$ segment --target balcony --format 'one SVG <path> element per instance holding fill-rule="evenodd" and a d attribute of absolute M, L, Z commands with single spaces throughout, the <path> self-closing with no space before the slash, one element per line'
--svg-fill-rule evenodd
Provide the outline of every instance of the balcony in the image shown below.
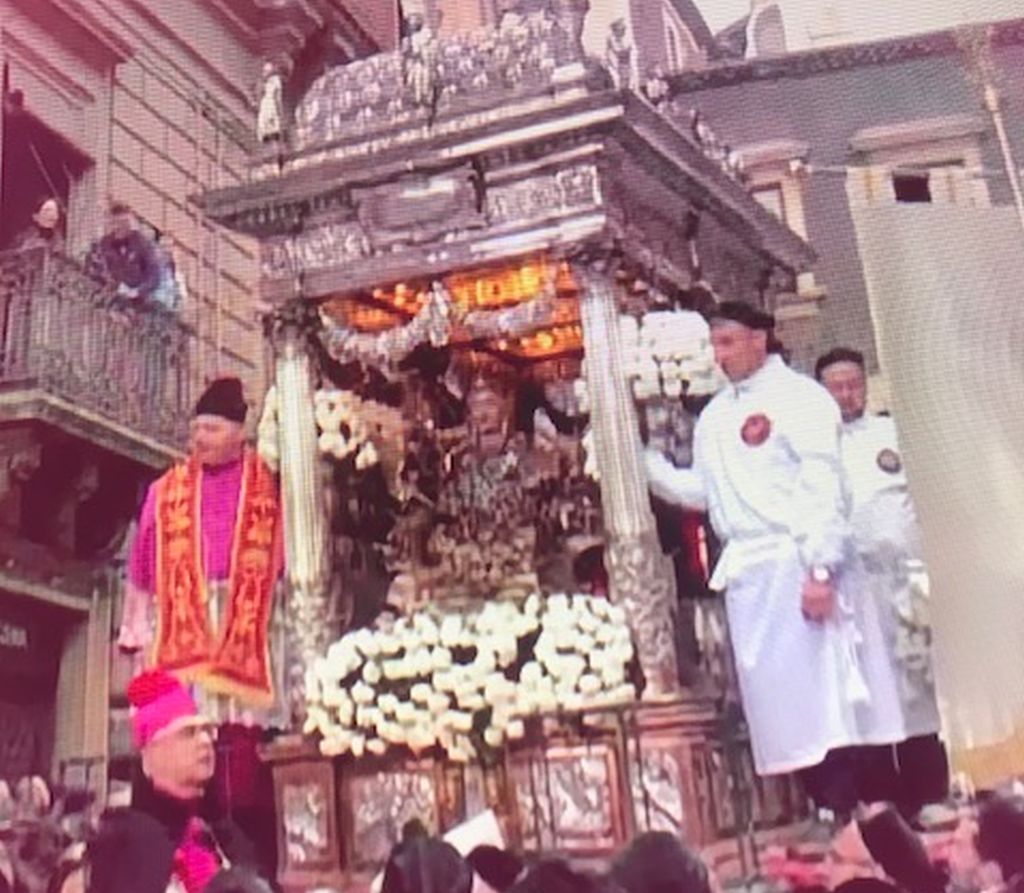
<path fill-rule="evenodd" d="M 37 422 L 152 468 L 164 467 L 185 445 L 192 400 L 192 358 L 195 332 L 173 315 L 126 307 L 116 301 L 111 289 L 87 277 L 78 262 L 57 253 L 38 249 L 0 255 L 0 426 L 21 422 Z"/>

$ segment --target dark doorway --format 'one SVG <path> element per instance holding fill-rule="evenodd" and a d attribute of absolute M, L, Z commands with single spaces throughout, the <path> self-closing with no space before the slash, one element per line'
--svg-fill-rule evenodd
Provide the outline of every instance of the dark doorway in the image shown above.
<path fill-rule="evenodd" d="M 54 741 L 57 683 L 65 623 L 59 612 L 49 607 L 0 590 L 0 779 L 11 781 L 30 773 L 49 777 Z"/>
<path fill-rule="evenodd" d="M 32 215 L 46 198 L 56 197 L 66 215 L 72 185 L 91 167 L 91 160 L 65 139 L 42 123 L 25 105 L 24 96 L 16 86 L 9 83 L 8 67 L 3 68 L 2 141 L 0 148 L 0 250 L 10 247 L 17 237 L 30 226 Z"/>

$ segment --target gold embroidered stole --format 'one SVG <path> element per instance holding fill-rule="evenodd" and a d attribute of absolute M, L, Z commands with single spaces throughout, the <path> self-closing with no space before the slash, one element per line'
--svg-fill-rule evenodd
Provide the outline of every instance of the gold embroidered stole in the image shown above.
<path fill-rule="evenodd" d="M 208 606 L 207 583 L 202 559 L 201 512 L 202 468 L 193 460 L 173 467 L 156 485 L 156 587 L 157 631 L 154 656 L 156 665 L 177 673 L 180 677 L 201 682 L 207 690 L 230 695 L 254 706 L 269 706 L 274 700 L 269 641 L 269 629 L 275 583 L 281 570 L 282 516 L 274 476 L 255 453 L 246 449 L 232 545 L 226 606 L 219 634 L 211 627 Z"/>

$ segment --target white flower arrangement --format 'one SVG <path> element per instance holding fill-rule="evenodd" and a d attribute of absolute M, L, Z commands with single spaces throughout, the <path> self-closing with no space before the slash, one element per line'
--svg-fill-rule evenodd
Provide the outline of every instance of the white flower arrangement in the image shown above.
<path fill-rule="evenodd" d="M 319 435 L 318 444 L 321 454 L 340 461 L 354 455 L 356 468 L 362 471 L 377 465 L 381 460 L 374 438 L 399 440 L 403 424 L 399 410 L 375 402 L 361 399 L 357 394 L 347 391 L 321 389 L 315 395 L 315 417 Z"/>
<path fill-rule="evenodd" d="M 376 431 L 382 439 L 399 439 L 403 424 L 400 412 L 384 405 L 362 399 L 354 393 L 340 390 L 318 390 L 314 398 L 314 411 L 318 434 L 318 447 L 321 454 L 341 461 L 355 453 L 356 469 L 363 471 L 381 462 L 378 450 L 370 436 Z M 279 396 L 275 385 L 267 391 L 257 432 L 257 453 L 276 474 L 280 467 L 280 447 Z"/>
<path fill-rule="evenodd" d="M 535 594 L 523 601 L 491 601 L 474 610 L 448 613 L 433 605 L 392 625 L 349 632 L 307 671 L 305 735 L 319 735 L 321 752 L 328 756 L 382 754 L 392 747 L 405 747 L 417 754 L 439 746 L 453 761 L 464 762 L 526 735 L 525 719 L 535 715 L 598 709 L 634 701 L 639 694 L 630 679 L 636 656 L 624 611 L 602 599 L 583 595 L 557 595 L 546 598 Z"/>
<path fill-rule="evenodd" d="M 723 384 L 722 376 L 715 363 L 710 341 L 710 331 L 707 322 L 700 314 L 690 311 L 657 311 L 646 314 L 640 319 L 624 315 L 620 320 L 622 341 L 625 353 L 626 373 L 632 383 L 634 395 L 640 401 L 661 397 L 676 399 L 685 391 L 692 395 L 708 395 L 717 392 Z"/>

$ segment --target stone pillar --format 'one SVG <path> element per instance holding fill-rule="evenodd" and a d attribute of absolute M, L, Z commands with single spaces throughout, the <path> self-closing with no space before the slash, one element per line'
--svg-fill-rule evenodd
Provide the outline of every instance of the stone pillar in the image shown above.
<path fill-rule="evenodd" d="M 326 519 L 322 504 L 313 390 L 310 363 L 305 348 L 300 308 L 296 307 L 295 318 L 282 314 L 273 321 L 276 352 L 275 376 L 279 407 L 280 471 L 288 579 L 290 586 L 287 616 L 303 670 L 310 667 L 316 658 L 324 655 L 335 633 L 328 582 L 328 545 Z"/>
<path fill-rule="evenodd" d="M 676 595 L 673 566 L 660 547 L 643 467 L 638 417 L 625 372 L 613 271 L 609 263 L 576 263 L 572 267 L 582 290 L 580 298 L 592 426 L 599 471 L 612 598 L 625 608 L 635 637 L 642 668 L 647 680 L 647 697 L 661 697 L 679 692 L 674 627 Z"/>

